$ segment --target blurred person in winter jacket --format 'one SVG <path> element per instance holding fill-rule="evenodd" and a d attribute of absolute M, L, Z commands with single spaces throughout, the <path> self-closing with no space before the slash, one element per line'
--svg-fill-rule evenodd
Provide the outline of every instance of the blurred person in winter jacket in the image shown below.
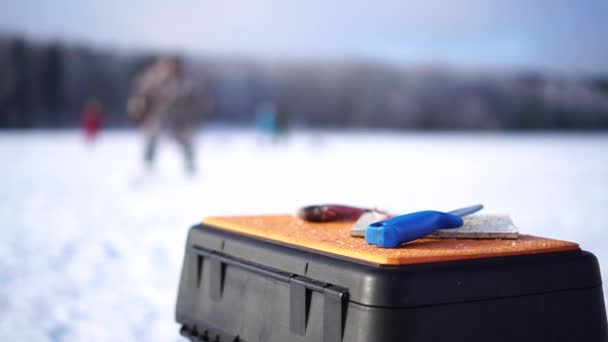
<path fill-rule="evenodd" d="M 145 139 L 144 161 L 147 167 L 152 168 L 155 159 L 157 143 L 163 126 L 168 126 L 182 149 L 184 156 L 186 170 L 190 173 L 194 173 L 196 169 L 193 141 L 193 136 L 204 111 L 210 107 L 210 102 L 205 99 L 199 88 L 185 73 L 182 60 L 177 57 L 163 57 L 142 72 L 135 80 L 131 96 L 128 103 L 128 116 L 136 124 L 143 128 Z"/>

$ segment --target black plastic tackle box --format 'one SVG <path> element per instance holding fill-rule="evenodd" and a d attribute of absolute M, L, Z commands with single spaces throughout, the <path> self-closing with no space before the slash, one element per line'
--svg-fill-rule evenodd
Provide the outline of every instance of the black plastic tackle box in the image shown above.
<path fill-rule="evenodd" d="M 206 223 L 192 227 L 188 235 L 177 300 L 176 317 L 183 335 L 194 341 L 284 342 L 289 341 L 357 342 L 382 341 L 484 341 L 534 342 L 545 341 L 607 341 L 607 326 L 601 279 L 597 260 L 591 253 L 575 248 L 563 251 L 531 252 L 526 254 L 488 257 L 470 257 L 460 260 L 432 261 L 401 265 L 382 265 L 347 256 L 321 251 L 315 247 L 287 243 L 249 233 L 227 230 L 219 224 Z"/>

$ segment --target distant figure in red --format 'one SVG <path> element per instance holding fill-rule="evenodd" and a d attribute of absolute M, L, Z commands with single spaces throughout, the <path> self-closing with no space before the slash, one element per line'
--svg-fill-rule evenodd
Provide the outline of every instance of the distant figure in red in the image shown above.
<path fill-rule="evenodd" d="M 98 134 L 101 129 L 102 123 L 102 107 L 100 102 L 96 99 L 91 99 L 86 102 L 83 108 L 82 128 L 87 142 L 92 143 L 95 141 Z"/>

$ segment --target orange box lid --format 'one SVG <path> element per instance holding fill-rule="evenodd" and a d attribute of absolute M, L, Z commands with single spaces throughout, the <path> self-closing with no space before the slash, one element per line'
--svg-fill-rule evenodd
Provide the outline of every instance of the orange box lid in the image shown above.
<path fill-rule="evenodd" d="M 494 257 L 579 250 L 579 245 L 571 242 L 520 234 L 518 240 L 501 240 L 447 239 L 420 239 L 404 244 L 397 248 L 388 249 L 380 248 L 367 244 L 363 238 L 350 237 L 349 230 L 355 222 L 313 223 L 304 221 L 292 215 L 261 215 L 259 216 L 243 216 L 209 217 L 203 220 L 205 224 L 218 228 L 288 245 L 341 256 L 379 265 L 401 265 Z"/>

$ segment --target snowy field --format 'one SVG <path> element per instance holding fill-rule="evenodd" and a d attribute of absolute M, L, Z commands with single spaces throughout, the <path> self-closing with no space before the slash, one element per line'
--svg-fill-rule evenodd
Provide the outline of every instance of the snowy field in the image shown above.
<path fill-rule="evenodd" d="M 463 134 L 294 132 L 283 144 L 275 146 L 248 131 L 205 130 L 197 141 L 200 172 L 196 177 L 184 177 L 180 152 L 169 138 L 160 145 L 158 167 L 153 174 L 146 174 L 140 165 L 141 137 L 133 132 L 106 132 L 96 146 L 86 146 L 77 132 L 0 133 L 0 338 L 4 341 L 182 341 L 173 317 L 179 271 L 188 227 L 208 215 L 292 212 L 301 205 L 325 202 L 337 202 L 376 207 L 398 212 L 426 209 L 448 210 L 479 202 L 486 204 L 485 212 L 510 213 L 521 232 L 575 241 L 597 255 L 605 273 L 608 268 L 608 134 Z"/>

